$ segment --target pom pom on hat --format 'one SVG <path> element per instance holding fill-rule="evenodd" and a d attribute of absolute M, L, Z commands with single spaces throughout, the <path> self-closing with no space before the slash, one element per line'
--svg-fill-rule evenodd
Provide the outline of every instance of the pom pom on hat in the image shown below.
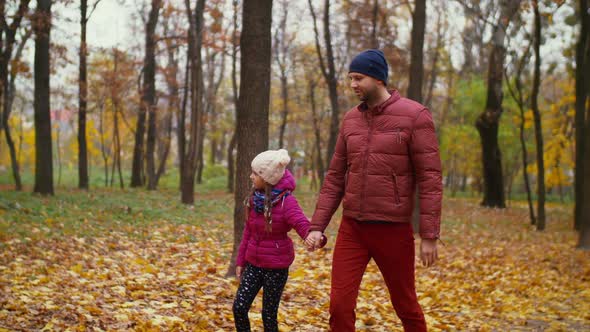
<path fill-rule="evenodd" d="M 284 174 L 286 166 L 288 165 L 291 159 L 289 156 L 288 151 L 284 149 L 277 150 L 268 150 L 259 154 L 252 160 L 251 164 L 252 170 L 258 174 L 266 182 L 272 185 L 276 185 L 280 181 Z"/>

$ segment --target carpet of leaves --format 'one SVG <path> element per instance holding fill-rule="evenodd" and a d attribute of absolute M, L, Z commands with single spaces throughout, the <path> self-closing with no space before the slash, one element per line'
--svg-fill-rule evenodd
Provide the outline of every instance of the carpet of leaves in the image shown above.
<path fill-rule="evenodd" d="M 114 191 L 102 194 L 114 200 L 108 204 L 99 199 L 92 200 L 89 195 L 73 199 L 47 198 L 22 195 L 0 201 L 0 331 L 233 331 L 232 300 L 238 284 L 235 278 L 225 278 L 232 249 L 233 232 L 231 219 L 233 203 L 230 194 L 218 193 L 202 199 L 202 204 L 193 208 L 169 203 L 178 200 L 175 193 L 132 193 L 125 196 Z M 577 235 L 571 229 L 571 206 L 553 205 L 548 206 L 548 228 L 540 233 L 529 225 L 526 208 L 517 204 L 502 210 L 480 208 L 473 199 L 447 199 L 445 203 L 440 261 L 432 268 L 416 267 L 417 291 L 431 331 L 590 331 L 590 253 L 575 249 Z M 301 240 L 293 233 L 298 257 L 292 267 L 279 312 L 281 331 L 327 331 L 331 256 L 338 223 L 336 217 L 328 229 L 329 241 L 327 248 L 313 253 L 306 252 Z M 378 268 L 371 262 L 363 280 L 357 308 L 357 330 L 362 331 L 402 331 L 401 325 L 393 310 Z M 253 330 L 262 331 L 260 295 L 256 300 L 250 314 Z M 145 200 L 143 208 L 128 207 L 125 202 L 131 194 Z M 314 202 L 313 194 L 302 194 L 299 198 L 309 215 Z M 82 208 L 80 200 L 91 200 Z M 164 213 L 148 214 L 159 209 Z M 31 201 L 29 208 L 23 200 Z"/>

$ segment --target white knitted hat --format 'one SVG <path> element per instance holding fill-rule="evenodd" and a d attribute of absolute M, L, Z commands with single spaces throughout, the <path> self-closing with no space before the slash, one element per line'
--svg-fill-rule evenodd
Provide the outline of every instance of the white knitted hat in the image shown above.
<path fill-rule="evenodd" d="M 288 165 L 291 160 L 289 156 L 288 151 L 284 149 L 278 150 L 268 150 L 259 154 L 252 160 L 251 164 L 252 170 L 258 174 L 266 182 L 272 185 L 276 185 L 280 181 L 284 174 L 286 166 Z"/>

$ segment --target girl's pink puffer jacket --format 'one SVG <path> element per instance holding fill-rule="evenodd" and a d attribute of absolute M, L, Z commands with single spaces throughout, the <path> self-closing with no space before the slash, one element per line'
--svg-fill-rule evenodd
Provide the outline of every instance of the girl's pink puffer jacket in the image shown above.
<path fill-rule="evenodd" d="M 305 239 L 308 234 L 310 226 L 309 220 L 303 213 L 295 197 L 291 194 L 285 197 L 283 202 L 279 201 L 272 209 L 272 232 L 265 232 L 265 226 L 266 222 L 262 213 L 258 213 L 251 207 L 239 249 L 236 266 L 245 266 L 246 262 L 261 268 L 280 269 L 289 267 L 295 258 L 293 243 L 288 234 L 291 229 L 295 229 L 301 238 Z M 284 176 L 273 188 L 293 192 L 296 186 L 294 176 L 286 169 Z"/>

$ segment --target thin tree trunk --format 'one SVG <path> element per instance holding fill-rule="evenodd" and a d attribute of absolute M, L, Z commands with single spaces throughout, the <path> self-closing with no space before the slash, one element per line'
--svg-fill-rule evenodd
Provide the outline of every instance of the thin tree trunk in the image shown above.
<path fill-rule="evenodd" d="M 184 204 L 194 204 L 194 192 L 195 180 L 199 151 L 198 151 L 202 128 L 201 125 L 202 121 L 203 105 L 202 99 L 203 91 L 202 62 L 201 53 L 203 30 L 203 19 L 205 0 L 197 0 L 197 4 L 193 15 L 189 0 L 185 0 L 186 10 L 190 20 L 189 43 L 189 47 L 192 51 L 191 68 L 191 127 L 188 148 L 186 152 L 183 169 L 181 185 L 181 199 Z"/>
<path fill-rule="evenodd" d="M 144 71 L 141 107 L 144 108 L 148 115 L 147 141 L 146 148 L 146 166 L 148 183 L 147 190 L 155 190 L 157 185 L 156 174 L 155 155 L 156 139 L 157 131 L 156 127 L 157 117 L 157 108 L 155 85 L 156 63 L 155 55 L 156 49 L 156 40 L 155 32 L 158 21 L 160 8 L 162 7 L 162 0 L 152 0 L 151 5 L 151 9 L 146 27 L 145 55 L 144 64 Z"/>
<path fill-rule="evenodd" d="M 506 50 L 504 43 L 507 29 L 512 18 L 518 11 L 520 0 L 503 0 L 501 4 L 501 15 L 499 20 L 492 33 L 492 46 L 488 71 L 488 89 L 485 110 L 478 118 L 476 122 L 476 127 L 480 136 L 482 147 L 482 157 L 484 188 L 484 197 L 482 202 L 482 206 L 491 207 L 506 208 L 505 200 L 504 183 L 502 168 L 501 154 L 498 142 L 498 131 L 499 123 L 502 112 L 502 84 L 503 72 Z"/>
<path fill-rule="evenodd" d="M 190 89 L 189 85 L 190 83 L 190 65 L 192 58 L 192 52 L 190 44 L 189 44 L 187 52 L 187 57 L 185 67 L 184 94 L 183 95 L 182 106 L 179 113 L 177 121 L 178 159 L 179 157 L 179 189 L 182 190 L 182 183 L 183 179 L 185 158 L 186 150 L 186 114 L 187 102 L 190 95 L 189 93 Z"/>
<path fill-rule="evenodd" d="M 426 19 L 426 0 L 416 0 L 414 10 L 412 14 L 412 26 L 411 39 L 412 43 L 411 50 L 411 59 L 408 92 L 407 97 L 420 103 L 422 102 L 422 89 L 424 72 L 423 57 L 423 49 Z"/>
<path fill-rule="evenodd" d="M 104 108 L 104 100 L 100 102 L 98 107 L 99 113 L 99 134 L 101 146 L 101 155 L 103 160 L 104 168 L 104 173 L 105 177 L 104 182 L 104 186 L 107 187 L 108 185 L 109 174 L 108 171 L 108 156 L 106 152 L 105 140 L 104 119 L 105 115 Z"/>
<path fill-rule="evenodd" d="M 434 51 L 429 78 L 429 82 L 426 97 L 424 104 L 425 106 L 431 108 L 431 106 L 433 95 L 434 87 L 436 83 L 438 74 L 438 62 L 441 48 L 444 47 L 442 46 L 444 34 L 442 30 L 441 14 L 439 13 L 437 20 L 437 36 L 436 45 Z"/>
<path fill-rule="evenodd" d="M 279 148 L 285 148 L 285 143 L 284 139 L 289 111 L 288 103 L 289 95 L 288 87 L 287 66 L 288 56 L 290 41 L 287 40 L 287 27 L 288 7 L 285 3 L 279 27 L 275 33 L 275 41 L 274 45 L 275 53 L 275 59 L 280 71 L 279 73 L 282 103 L 281 120 L 279 126 Z"/>
<path fill-rule="evenodd" d="M 78 125 L 78 172 L 79 180 L 78 187 L 81 189 L 89 189 L 87 148 L 86 129 L 87 95 L 87 50 L 86 37 L 87 15 L 87 0 L 81 0 L 80 8 L 81 18 L 80 24 L 81 26 L 80 45 L 79 56 L 79 100 Z"/>
<path fill-rule="evenodd" d="M 57 186 L 59 187 L 61 184 L 62 171 L 61 154 L 60 140 L 61 132 L 61 124 L 58 124 L 56 130 L 56 161 L 58 169 L 58 173 Z"/>
<path fill-rule="evenodd" d="M 317 171 L 320 181 L 319 185 L 322 186 L 324 179 L 324 174 L 325 170 L 324 168 L 324 164 L 321 152 L 321 133 L 320 126 L 316 104 L 315 95 L 316 82 L 313 80 L 309 80 L 309 92 L 314 132 L 315 142 L 315 149 L 317 152 L 316 159 Z"/>
<path fill-rule="evenodd" d="M 521 79 L 524 68 L 529 59 L 530 49 L 530 44 L 529 46 L 520 60 L 515 77 L 515 85 L 516 91 L 514 91 L 509 83 L 508 76 L 506 79 L 508 84 L 507 85 L 509 92 L 519 107 L 520 115 L 519 136 L 522 154 L 523 172 L 523 177 L 529 210 L 529 217 L 532 225 L 536 224 L 536 220 L 533 203 L 529 177 L 527 172 L 528 164 L 528 152 L 526 147 L 525 128 L 525 108 L 527 108 L 523 96 L 522 80 Z"/>
<path fill-rule="evenodd" d="M 408 90 L 408 98 L 421 103 L 422 101 L 422 91 L 424 71 L 423 58 L 423 49 L 426 19 L 426 0 L 416 0 L 414 10 L 412 14 L 412 29 L 411 36 L 412 40 L 411 55 L 410 74 Z M 420 199 L 418 186 L 416 184 L 414 198 L 414 208 L 412 216 L 412 224 L 414 232 L 418 233 L 420 225 Z"/>
<path fill-rule="evenodd" d="M 373 5 L 372 11 L 371 28 L 371 45 L 370 47 L 374 49 L 378 49 L 379 47 L 379 43 L 377 37 L 377 28 L 379 9 L 379 2 L 378 0 L 374 0 Z"/>
<path fill-rule="evenodd" d="M 580 203 L 587 207 L 590 206 L 590 167 L 587 166 L 590 165 L 590 135 L 587 135 L 583 138 L 585 139 L 584 164 L 583 172 L 584 190 L 584 196 L 583 194 L 584 201 Z M 583 208 L 581 215 L 581 226 L 578 247 L 585 250 L 590 250 L 590 208 Z M 590 104 L 586 111 L 586 128 L 590 127 Z M 587 48 L 590 48 L 590 43 L 587 39 Z M 588 90 L 586 94 L 590 93 Z"/>
<path fill-rule="evenodd" d="M 540 86 L 540 75 L 541 59 L 540 55 L 541 33 L 541 20 L 538 5 L 538 0 L 533 0 L 534 20 L 534 52 L 535 56 L 534 73 L 532 95 L 532 108 L 535 127 L 537 170 L 537 230 L 545 230 L 545 173 L 543 141 L 541 118 L 538 102 L 538 98 Z"/>
<path fill-rule="evenodd" d="M 0 100 L 4 100 L 6 95 L 9 91 L 8 79 L 9 73 L 8 69 L 12 59 L 12 53 L 15 41 L 16 32 L 19 27 L 23 17 L 28 9 L 29 0 L 21 0 L 17 10 L 13 15 L 13 22 L 8 26 L 6 11 L 6 0 L 0 0 L 0 16 L 2 23 L 2 34 L 0 34 Z M 7 125 L 10 113 L 5 109 L 6 107 L 0 103 L 0 133 Z"/>
<path fill-rule="evenodd" d="M 235 126 L 229 143 L 227 152 L 228 172 L 228 180 L 227 182 L 228 192 L 233 193 L 235 185 L 235 170 L 234 153 L 236 145 L 237 121 L 238 104 L 239 96 L 237 81 L 237 72 L 236 67 L 238 48 L 238 44 L 237 31 L 238 27 L 237 22 L 238 8 L 238 4 L 237 0 L 233 0 L 233 22 L 232 45 L 232 71 L 231 75 L 234 110 Z"/>
<path fill-rule="evenodd" d="M 19 163 L 14 142 L 12 138 L 9 123 L 10 115 L 12 111 L 12 105 L 15 94 L 15 86 L 14 81 L 17 71 L 13 70 L 10 71 L 10 81 L 8 67 L 12 59 L 12 52 L 14 45 L 16 32 L 28 8 L 29 0 L 21 0 L 16 13 L 14 14 L 12 23 L 4 28 L 5 36 L 5 40 L 0 39 L 0 50 L 2 50 L 2 55 L 0 58 L 0 100 L 3 100 L 0 110 L 0 131 L 4 129 L 10 156 L 13 176 L 15 183 L 15 189 L 19 191 L 22 190 L 22 181 L 20 176 Z M 28 30 L 25 34 L 19 46 L 15 55 L 14 60 L 19 60 L 26 42 L 31 36 L 32 30 Z M 5 10 L 5 0 L 0 1 L 0 3 L 3 20 L 6 21 L 4 10 Z"/>
<path fill-rule="evenodd" d="M 313 21 L 316 49 L 318 56 L 322 73 L 328 86 L 331 109 L 330 134 L 329 137 L 326 157 L 326 161 L 329 163 L 333 155 L 339 128 L 339 111 L 336 74 L 333 51 L 331 40 L 330 23 L 330 0 L 325 0 L 324 17 L 323 16 L 324 32 L 324 37 L 326 53 L 327 68 L 324 61 L 319 40 L 319 32 L 318 32 L 316 16 L 311 0 L 308 1 L 309 6 Z"/>
<path fill-rule="evenodd" d="M 590 50 L 590 18 L 585 14 L 588 10 L 588 5 L 587 0 L 579 0 L 579 7 L 578 12 L 580 16 L 580 33 L 576 48 L 576 67 L 575 76 L 576 80 L 575 87 L 576 92 L 575 115 L 575 144 L 576 148 L 575 155 L 575 182 L 574 180 L 575 192 L 574 225 L 575 230 L 581 230 L 583 226 L 583 212 L 587 199 L 585 196 L 590 195 L 590 191 L 584 185 L 584 170 L 589 167 L 590 163 L 586 163 L 584 156 L 584 151 L 586 151 L 585 138 L 588 134 L 588 129 L 586 119 L 586 106 L 589 93 L 590 84 L 587 74 L 590 69 L 590 56 L 587 55 Z M 590 239 L 586 239 L 585 243 L 590 244 Z"/>
<path fill-rule="evenodd" d="M 54 195 L 53 168 L 50 105 L 50 42 L 51 20 L 51 0 L 38 0 L 34 23 L 35 35 L 34 76 L 34 91 L 35 153 L 35 177 L 34 192 L 46 195 Z"/>
<path fill-rule="evenodd" d="M 237 127 L 237 154 L 236 177 L 234 199 L 235 204 L 234 213 L 234 237 L 232 254 L 227 274 L 229 276 L 235 275 L 235 262 L 244 227 L 246 211 L 242 203 L 250 189 L 248 178 L 251 170 L 250 163 L 256 154 L 268 149 L 268 124 L 270 89 L 271 46 L 271 32 L 272 0 L 245 0 L 243 7 L 243 28 L 240 42 L 242 55 L 241 60 L 241 77 Z"/>

